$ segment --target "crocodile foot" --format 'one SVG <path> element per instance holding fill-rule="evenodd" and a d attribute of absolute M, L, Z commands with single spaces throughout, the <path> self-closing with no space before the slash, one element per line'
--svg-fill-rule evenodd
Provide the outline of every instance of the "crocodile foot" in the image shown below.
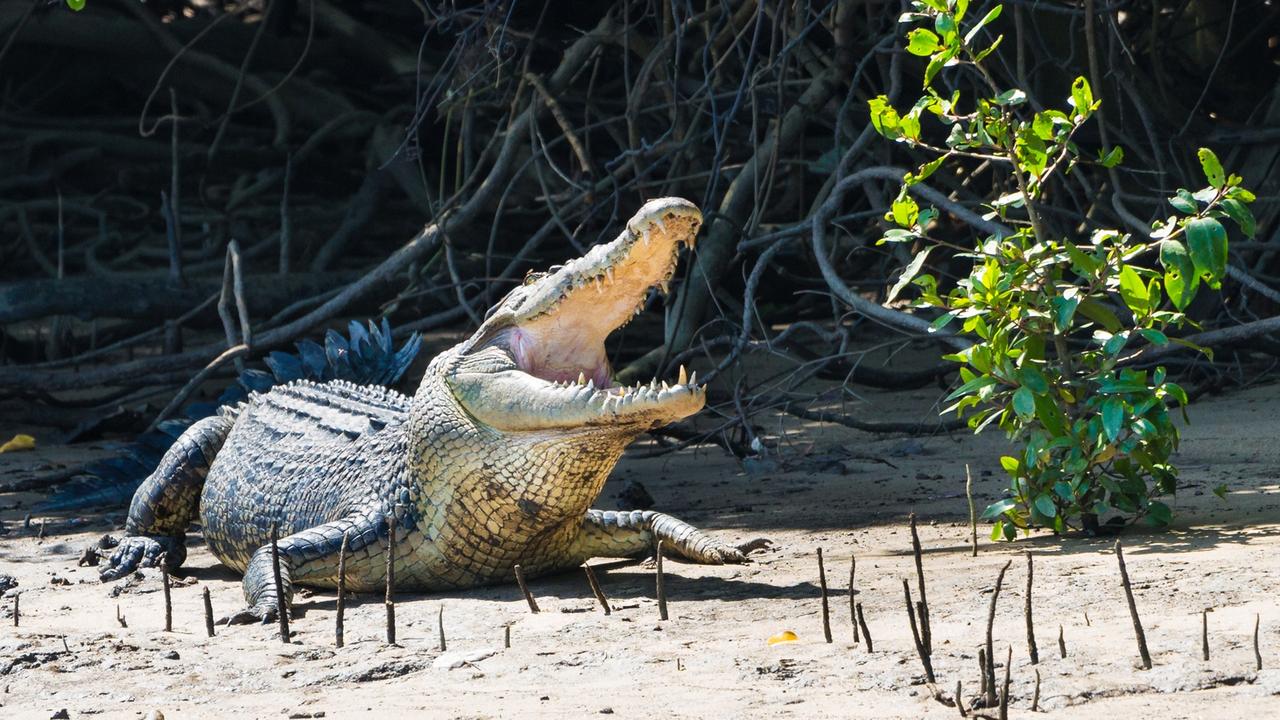
<path fill-rule="evenodd" d="M 768 549 L 774 547 L 773 543 L 766 538 L 755 538 L 746 542 L 738 544 L 736 548 L 744 557 L 754 551 Z"/>
<path fill-rule="evenodd" d="M 100 572 L 100 580 L 104 582 L 112 581 L 127 576 L 141 567 L 155 567 L 163 563 L 168 571 L 176 570 L 185 560 L 186 550 L 182 539 L 169 537 L 131 536 L 122 540 L 116 548 L 106 566 Z"/>
<path fill-rule="evenodd" d="M 269 624 L 278 620 L 277 606 L 273 603 L 263 603 L 242 609 L 231 615 L 221 618 L 217 623 L 224 625 Z"/>

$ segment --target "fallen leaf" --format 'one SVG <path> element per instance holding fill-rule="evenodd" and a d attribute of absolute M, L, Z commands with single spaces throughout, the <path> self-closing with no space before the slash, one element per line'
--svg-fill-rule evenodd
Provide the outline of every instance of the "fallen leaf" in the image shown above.
<path fill-rule="evenodd" d="M 795 642 L 798 640 L 798 636 L 793 632 L 789 630 L 786 630 L 768 638 L 767 642 L 769 645 L 773 645 L 783 643 Z"/>
<path fill-rule="evenodd" d="M 35 437 L 24 434 L 17 434 L 9 441 L 0 446 L 0 453 L 28 450 L 34 449 L 36 444 Z"/>

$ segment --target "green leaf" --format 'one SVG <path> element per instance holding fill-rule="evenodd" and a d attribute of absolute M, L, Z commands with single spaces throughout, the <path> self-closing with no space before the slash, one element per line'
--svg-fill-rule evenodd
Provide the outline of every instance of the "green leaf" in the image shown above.
<path fill-rule="evenodd" d="M 1104 401 L 1102 408 L 1102 423 L 1109 442 L 1114 443 L 1118 438 L 1124 422 L 1124 402 L 1119 398 L 1112 397 Z"/>
<path fill-rule="evenodd" d="M 1256 196 L 1250 191 L 1245 188 L 1236 186 L 1227 190 L 1226 197 L 1238 200 L 1244 203 L 1251 203 L 1256 200 Z"/>
<path fill-rule="evenodd" d="M 1181 312 L 1188 306 L 1195 295 L 1198 288 L 1199 279 L 1198 275 L 1192 274 L 1189 283 L 1185 277 L 1176 273 L 1166 272 L 1164 280 L 1165 288 L 1176 309 Z"/>
<path fill-rule="evenodd" d="M 1157 501 L 1151 501 L 1147 507 L 1147 521 L 1155 527 L 1165 527 L 1169 525 L 1172 517 L 1172 511 L 1165 503 Z"/>
<path fill-rule="evenodd" d="M 1047 379 L 1039 369 L 1032 367 L 1028 367 L 1020 370 L 1018 374 L 1019 381 L 1025 386 L 1035 393 L 1044 393 L 1048 391 L 1049 387 Z"/>
<path fill-rule="evenodd" d="M 901 137 L 901 120 L 896 110 L 891 106 L 887 97 L 882 95 L 868 101 L 871 121 L 874 129 L 880 134 L 888 139 L 894 140 Z"/>
<path fill-rule="evenodd" d="M 926 67 L 923 87 L 929 88 L 933 80 L 940 71 L 947 60 L 943 60 L 943 55 L 934 55 L 929 62 Z"/>
<path fill-rule="evenodd" d="M 1125 265 L 1119 275 L 1121 297 L 1129 308 L 1137 315 L 1144 315 L 1149 311 L 1150 297 L 1147 287 L 1132 266 Z"/>
<path fill-rule="evenodd" d="M 1002 5 L 997 5 L 980 20 L 967 32 L 964 38 L 964 43 L 968 46 L 973 40 L 979 31 L 985 26 L 999 17 L 1002 11 Z M 977 61 L 981 62 L 982 56 L 978 56 Z"/>
<path fill-rule="evenodd" d="M 1214 152 L 1207 148 L 1200 148 L 1197 153 L 1199 159 L 1203 170 L 1211 186 L 1215 188 L 1222 188 L 1225 182 L 1224 170 L 1218 158 Z"/>
<path fill-rule="evenodd" d="M 1211 490 L 1220 500 L 1225 500 L 1228 492 L 1228 486 L 1224 483 L 1218 485 Z"/>
<path fill-rule="evenodd" d="M 83 10 L 86 5 L 86 0 L 66 0 L 67 6 L 73 11 L 79 12 L 79 11 Z"/>
<path fill-rule="evenodd" d="M 931 323 L 929 330 L 931 332 L 936 332 L 946 327 L 956 316 L 956 311 L 950 311 L 940 316 Z"/>
<path fill-rule="evenodd" d="M 1051 495 L 1047 493 L 1042 493 L 1035 498 L 1034 505 L 1035 509 L 1048 518 L 1056 517 L 1057 513 L 1057 509 L 1055 504 Z"/>
<path fill-rule="evenodd" d="M 956 18 L 949 13 L 945 12 L 935 17 L 935 29 L 940 37 L 946 38 L 954 37 L 957 32 Z"/>
<path fill-rule="evenodd" d="M 908 186 L 916 184 L 926 179 L 936 172 L 936 171 L 949 156 L 943 155 L 934 160 L 922 165 L 916 174 L 908 173 L 905 175 L 903 180 L 904 184 Z"/>
<path fill-rule="evenodd" d="M 1120 330 L 1121 324 L 1118 318 L 1112 310 L 1100 302 L 1092 299 L 1085 299 L 1080 302 L 1079 311 L 1087 317 L 1100 325 L 1109 332 L 1114 333 Z"/>
<path fill-rule="evenodd" d="M 1114 356 L 1122 350 L 1126 344 L 1130 336 L 1128 330 L 1115 334 L 1104 344 L 1104 352 L 1108 355 Z"/>
<path fill-rule="evenodd" d="M 1010 456 L 1001 456 L 1000 461 L 1002 468 L 1011 475 L 1016 475 L 1020 467 L 1020 463 L 1018 459 Z"/>
<path fill-rule="evenodd" d="M 958 388 L 950 393 L 944 400 L 948 402 L 955 399 L 970 393 L 976 392 L 984 388 L 995 385 L 998 381 L 994 378 L 988 375 L 980 375 L 964 383 Z"/>
<path fill-rule="evenodd" d="M 1064 423 L 1065 417 L 1060 407 L 1047 395 L 1037 395 L 1035 399 L 1036 411 L 1036 417 L 1046 429 L 1056 437 L 1070 441 L 1070 438 L 1063 438 L 1069 433 Z"/>
<path fill-rule="evenodd" d="M 1206 217 L 1198 217 L 1188 221 L 1185 227 L 1190 257 L 1198 274 L 1207 275 L 1211 285 L 1216 286 L 1225 275 L 1228 255 L 1227 236 L 1224 228 L 1217 219 Z"/>
<path fill-rule="evenodd" d="M 885 300 L 886 305 L 893 303 L 902 290 L 918 275 L 934 246 L 930 246 L 917 253 L 910 263 L 906 266 L 898 279 L 890 289 Z"/>
<path fill-rule="evenodd" d="M 993 524 L 990 536 L 991 541 L 999 541 L 1003 538 L 1004 532 L 1003 526 L 1005 524 L 1003 520 L 998 520 Z"/>
<path fill-rule="evenodd" d="M 1194 265 L 1184 245 L 1178 240 L 1165 239 L 1160 243 L 1160 262 L 1167 271 L 1172 271 L 1184 276 L 1191 276 L 1196 274 Z"/>
<path fill-rule="evenodd" d="M 995 104 L 1003 106 L 1014 106 L 1022 104 L 1026 102 L 1027 98 L 1026 93 L 1022 90 L 1016 88 L 1002 92 L 993 98 Z"/>
<path fill-rule="evenodd" d="M 1016 506 L 1016 502 L 1011 498 L 1005 498 L 989 505 L 982 514 L 980 519 L 987 520 L 995 519 L 999 517 L 1009 510 Z"/>
<path fill-rule="evenodd" d="M 1165 289 L 1176 309 L 1180 311 L 1184 310 L 1195 296 L 1199 281 L 1199 276 L 1185 246 L 1178 240 L 1164 239 L 1160 246 L 1160 260 L 1166 271 L 1164 279 Z"/>
<path fill-rule="evenodd" d="M 1014 410 L 1019 416 L 1025 420 L 1031 420 L 1035 415 L 1035 400 L 1033 392 L 1026 386 L 1019 388 L 1014 394 L 1012 400 L 1012 406 Z"/>
<path fill-rule="evenodd" d="M 877 244 L 888 242 L 904 242 L 914 240 L 917 236 L 908 230 L 897 228 L 893 228 L 886 231 L 882 239 Z"/>
<path fill-rule="evenodd" d="M 1078 296 L 1069 297 L 1059 296 L 1055 296 L 1050 301 L 1054 308 L 1054 326 L 1056 331 L 1060 333 L 1066 332 L 1071 326 L 1073 318 L 1080 301 Z"/>
<path fill-rule="evenodd" d="M 1113 168 L 1118 166 L 1123 162 L 1124 156 L 1124 151 L 1122 146 L 1114 146 L 1111 150 L 1104 155 L 1101 149 L 1099 151 L 1099 161 L 1102 166 L 1106 168 Z"/>
<path fill-rule="evenodd" d="M 908 33 L 908 40 L 907 51 L 915 56 L 928 57 L 942 48 L 937 34 L 927 28 L 916 28 Z"/>
<path fill-rule="evenodd" d="M 888 218 L 903 228 L 909 228 L 914 225 L 919 214 L 919 206 L 906 192 L 904 187 L 902 191 L 892 204 Z"/>
<path fill-rule="evenodd" d="M 996 50 L 1000 45 L 1004 36 L 1002 35 L 997 36 L 991 45 L 977 54 L 974 59 L 974 63 L 981 63 L 985 58 Z M 998 12 L 1001 6 L 997 6 L 993 12 Z"/>
<path fill-rule="evenodd" d="M 1015 152 L 1018 159 L 1033 175 L 1038 176 L 1045 170 L 1049 161 L 1048 149 L 1044 141 L 1033 132 L 1028 131 L 1024 126 L 1022 131 L 1018 133 L 1015 143 Z"/>
<path fill-rule="evenodd" d="M 1167 336 L 1162 332 L 1158 330 L 1148 328 L 1139 330 L 1139 333 L 1150 342 L 1154 345 L 1161 346 L 1168 344 L 1169 340 Z"/>
<path fill-rule="evenodd" d="M 1087 80 L 1082 76 L 1076 78 L 1072 84 L 1071 90 L 1072 96 L 1071 100 L 1073 107 L 1077 110 L 1077 115 L 1086 116 L 1092 112 L 1094 100 L 1091 88 Z"/>
<path fill-rule="evenodd" d="M 1194 197 L 1189 191 L 1180 188 L 1174 197 L 1169 198 L 1170 204 L 1179 211 L 1188 214 L 1195 214 L 1198 210 L 1198 206 Z"/>
<path fill-rule="evenodd" d="M 1246 237 L 1253 238 L 1256 233 L 1256 222 L 1252 213 L 1244 203 L 1232 198 L 1224 198 L 1221 203 L 1223 209 L 1236 223 Z"/>

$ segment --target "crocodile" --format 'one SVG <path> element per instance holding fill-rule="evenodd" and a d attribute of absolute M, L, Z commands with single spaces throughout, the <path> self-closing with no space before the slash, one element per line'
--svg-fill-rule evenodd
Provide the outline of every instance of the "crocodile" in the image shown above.
<path fill-rule="evenodd" d="M 631 386 L 614 384 L 605 338 L 642 311 L 652 291 L 668 292 L 682 246 L 692 248 L 702 219 L 698 208 L 684 199 L 666 198 L 647 202 L 613 240 L 545 273 L 533 273 L 492 308 L 472 336 L 432 359 L 412 398 L 384 387 L 300 381 L 276 387 L 196 423 L 180 437 L 133 496 L 122 541 L 100 573 L 104 581 L 121 578 L 143 565 L 176 571 L 186 559 L 185 531 L 199 518 L 205 543 L 218 560 L 242 574 L 246 607 L 228 618 L 228 622 L 268 622 L 276 618 L 278 590 L 289 607 L 295 585 L 336 588 L 341 547 L 346 544 L 344 584 L 356 592 L 382 588 L 390 564 L 399 590 L 442 592 L 511 581 L 516 564 L 530 577 L 566 570 L 594 557 L 632 557 L 649 552 L 659 540 L 671 553 L 701 564 L 741 563 L 754 544 L 732 545 L 662 512 L 590 509 L 624 450 L 638 435 L 696 413 L 704 406 L 707 391 L 681 367 L 674 383 L 656 380 Z M 273 572 L 272 537 L 278 537 L 280 587 Z"/>

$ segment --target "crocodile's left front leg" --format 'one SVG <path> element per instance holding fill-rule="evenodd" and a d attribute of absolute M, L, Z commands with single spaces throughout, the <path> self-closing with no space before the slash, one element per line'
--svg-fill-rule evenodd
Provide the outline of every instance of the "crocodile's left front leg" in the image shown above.
<path fill-rule="evenodd" d="M 584 560 L 591 557 L 631 557 L 652 551 L 657 540 L 662 540 L 665 548 L 690 561 L 707 564 L 747 563 L 746 553 L 760 545 L 761 541 L 752 541 L 740 546 L 730 545 L 670 515 L 649 510 L 624 512 L 595 510 L 588 510 L 582 524 L 582 531 L 573 545 L 573 555 Z"/>
<path fill-rule="evenodd" d="M 278 540 L 281 582 L 286 610 L 290 607 L 295 583 L 305 581 L 320 584 L 336 583 L 339 555 L 344 534 L 348 537 L 346 569 L 348 587 L 354 589 L 367 583 L 353 579 L 380 578 L 385 571 L 385 549 L 379 537 L 385 539 L 386 527 L 382 512 L 369 512 L 307 529 Z M 256 622 L 269 623 L 277 619 L 277 586 L 275 580 L 271 547 L 269 543 L 255 551 L 244 571 L 243 586 L 247 607 L 223 620 L 230 625 Z"/>

